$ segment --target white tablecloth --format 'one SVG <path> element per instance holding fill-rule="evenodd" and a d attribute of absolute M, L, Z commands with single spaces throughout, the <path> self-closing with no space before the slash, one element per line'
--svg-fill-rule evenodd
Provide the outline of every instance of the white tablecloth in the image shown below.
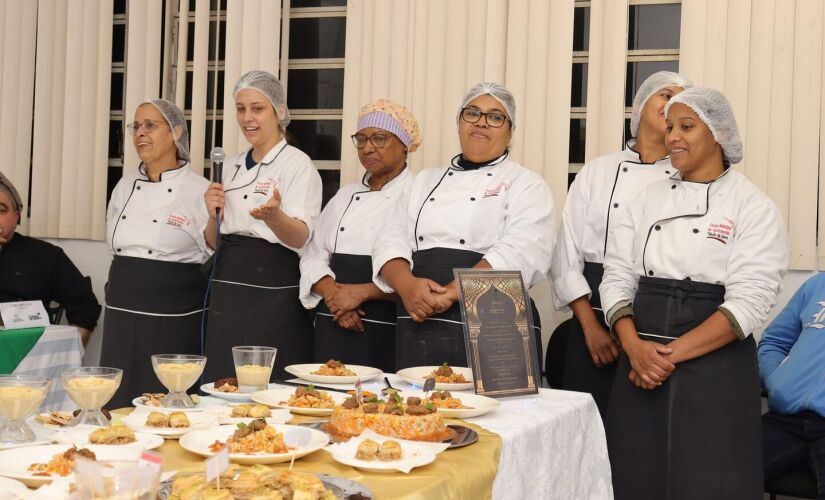
<path fill-rule="evenodd" d="M 502 448 L 497 475 L 493 485 L 493 499 L 533 499 L 540 500 L 588 499 L 599 500 L 613 498 L 611 474 L 603 425 L 594 401 L 589 394 L 546 389 L 541 389 L 538 395 L 501 399 L 502 405 L 491 413 L 466 420 L 502 436 Z M 382 378 L 363 383 L 363 389 L 378 393 L 385 385 Z M 391 385 L 401 390 L 414 388 L 394 375 L 388 375 Z M 329 386 L 350 389 L 351 386 Z M 294 382 L 305 382 L 294 378 Z"/>
<path fill-rule="evenodd" d="M 78 407 L 72 402 L 63 388 L 61 381 L 61 374 L 65 369 L 81 367 L 84 350 L 78 329 L 73 326 L 48 326 L 38 341 L 13 372 L 14 374 L 29 375 L 52 378 L 52 384 L 49 393 L 40 410 L 45 411 L 74 409 Z"/>

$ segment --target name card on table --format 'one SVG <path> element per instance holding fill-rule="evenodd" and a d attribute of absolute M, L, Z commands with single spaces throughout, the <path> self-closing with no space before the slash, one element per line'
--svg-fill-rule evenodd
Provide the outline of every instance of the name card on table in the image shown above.
<path fill-rule="evenodd" d="M 537 393 L 541 378 L 533 324 L 531 303 L 519 271 L 505 271 L 474 269 L 455 269 L 454 273 L 459 292 L 459 303 L 463 319 L 466 348 L 474 379 L 475 394 L 497 397 L 531 394 Z"/>
<path fill-rule="evenodd" d="M 46 326 L 50 326 L 50 320 L 42 301 L 31 301 L 0 303 L 0 329 L 13 329 Z"/>

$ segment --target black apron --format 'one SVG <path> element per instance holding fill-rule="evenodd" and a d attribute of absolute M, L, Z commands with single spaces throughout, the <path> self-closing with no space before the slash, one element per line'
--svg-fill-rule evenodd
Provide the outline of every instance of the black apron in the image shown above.
<path fill-rule="evenodd" d="M 100 366 L 120 368 L 124 371 L 119 389 L 107 407 L 116 408 L 130 406 L 133 398 L 147 392 L 167 392 L 154 374 L 151 362 L 151 354 L 200 354 L 201 325 L 203 318 L 203 306 L 207 283 L 200 270 L 200 265 L 162 261 L 133 257 L 115 256 L 110 267 L 108 281 L 105 288 L 106 298 L 105 324 L 101 350 Z"/>
<path fill-rule="evenodd" d="M 610 400 L 606 429 L 616 500 L 670 500 L 681 499 L 756 500 L 762 497 L 761 429 L 759 381 L 755 340 L 750 336 L 742 341 L 736 340 L 717 350 L 695 359 L 680 363 L 672 375 L 658 388 L 651 390 L 637 388 L 627 379 L 631 363 L 622 352 Z M 700 324 L 715 312 L 724 299 L 724 286 L 681 280 L 641 277 L 634 302 L 634 321 L 641 338 L 666 344 Z"/>
<path fill-rule="evenodd" d="M 359 332 L 339 327 L 323 300 L 318 305 L 314 322 L 314 361 L 323 363 L 330 359 L 340 360 L 346 364 L 355 364 L 376 367 L 388 373 L 395 373 L 395 304 L 390 301 L 375 301 L 366 301 L 359 307 L 367 314 L 361 318 L 365 331 Z M 347 284 L 372 283 L 372 260 L 370 255 L 359 255 L 332 253 L 329 263 L 338 283 Z"/>
<path fill-rule="evenodd" d="M 210 382 L 235 375 L 232 347 L 247 345 L 271 346 L 277 348 L 273 377 L 284 378 L 288 376 L 284 369 L 288 365 L 308 362 L 312 354 L 312 327 L 309 313 L 299 301 L 299 257 L 295 252 L 281 245 L 272 243 L 260 238 L 232 234 L 222 235 L 212 284 L 205 344 L 206 365 L 203 380 Z"/>
<path fill-rule="evenodd" d="M 589 393 L 593 396 L 603 420 L 607 416 L 608 403 L 616 370 L 617 362 L 600 368 L 595 365 L 586 344 L 582 326 L 574 314 L 570 328 L 570 333 L 567 342 L 562 389 Z M 603 265 L 599 263 L 585 262 L 583 273 L 592 293 L 589 301 L 601 326 L 609 331 L 605 321 L 604 313 L 601 306 L 599 289 L 604 273 Z"/>
<path fill-rule="evenodd" d="M 435 314 L 422 323 L 413 321 L 399 298 L 397 302 L 396 348 L 396 368 L 400 369 L 417 366 L 429 366 L 440 365 L 445 362 L 452 366 L 469 367 L 464 336 L 463 320 L 458 302 L 454 303 L 451 308 L 441 313 Z M 443 286 L 454 280 L 453 270 L 457 268 L 471 268 L 483 259 L 483 255 L 472 251 L 444 248 L 433 248 L 425 250 L 412 252 L 413 274 L 418 277 L 431 279 Z M 539 366 L 541 366 L 541 344 L 539 315 L 534 303 L 531 299 Z"/>

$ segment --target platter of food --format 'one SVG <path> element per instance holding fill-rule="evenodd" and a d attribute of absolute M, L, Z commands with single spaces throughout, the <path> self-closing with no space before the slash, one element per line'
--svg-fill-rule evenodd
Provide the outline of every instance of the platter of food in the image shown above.
<path fill-rule="evenodd" d="M 251 396 L 253 401 L 272 407 L 289 409 L 292 413 L 313 416 L 327 416 L 331 415 L 335 406 L 343 403 L 348 398 L 345 394 L 317 389 L 311 386 L 305 387 L 298 387 L 294 390 L 290 389 L 271 389 L 254 393 Z"/>
<path fill-rule="evenodd" d="M 431 405 L 446 418 L 459 418 L 463 419 L 475 417 L 494 411 L 501 405 L 500 401 L 486 396 L 467 393 L 454 393 L 444 390 L 435 390 L 427 393 L 416 391 L 399 391 L 399 396 L 405 400 L 412 398 L 417 398 L 425 405 Z"/>
<path fill-rule="evenodd" d="M 346 365 L 336 360 L 332 359 L 323 364 L 315 363 L 291 365 L 284 368 L 287 372 L 301 379 L 309 382 L 329 384 L 353 384 L 359 379 L 363 382 L 383 375 L 382 369 L 358 365 Z"/>
<path fill-rule="evenodd" d="M 137 460 L 142 452 L 141 448 L 119 446 L 89 445 L 81 448 L 63 444 L 33 446 L 0 451 L 0 475 L 18 480 L 30 487 L 36 487 L 61 477 L 72 477 L 74 468 L 74 459 L 78 454 L 90 459 L 107 461 L 118 460 Z"/>
<path fill-rule="evenodd" d="M 58 443 L 79 446 L 93 445 L 119 447 L 130 447 L 142 450 L 148 450 L 160 447 L 164 441 L 162 437 L 152 434 L 135 431 L 125 425 L 113 425 L 106 427 L 94 427 L 83 425 L 62 430 L 54 434 L 53 439 Z"/>
<path fill-rule="evenodd" d="M 168 439 L 176 439 L 191 430 L 209 428 L 218 424 L 217 416 L 209 412 L 187 412 L 156 409 L 155 410 L 137 409 L 121 420 L 123 424 L 136 431 L 155 435 Z"/>
<path fill-rule="evenodd" d="M 440 366 L 426 366 L 406 368 L 397 372 L 396 375 L 405 381 L 416 386 L 422 387 L 428 378 L 435 378 L 435 389 L 440 390 L 454 391 L 473 390 L 473 379 L 472 372 L 469 368 L 463 367 L 452 367 L 445 363 Z"/>
<path fill-rule="evenodd" d="M 328 436 L 322 432 L 304 427 L 280 424 L 270 425 L 259 419 L 248 424 L 226 425 L 204 430 L 193 430 L 181 437 L 179 442 L 181 447 L 196 454 L 206 457 L 212 456 L 224 447 L 229 447 L 229 461 L 242 464 L 273 464 L 292 460 L 293 456 L 297 459 L 319 450 L 328 444 L 329 440 Z"/>
<path fill-rule="evenodd" d="M 448 448 L 447 444 L 426 443 L 388 438 L 367 430 L 360 437 L 351 439 L 348 442 L 330 445 L 325 448 L 335 461 L 363 470 L 383 473 L 399 471 L 407 473 L 414 468 L 423 466 L 432 463 L 437 458 L 437 454 Z"/>
<path fill-rule="evenodd" d="M 192 394 L 191 398 L 195 406 L 191 408 L 175 408 L 175 410 L 185 412 L 195 412 L 202 411 L 207 408 L 226 405 L 227 401 L 219 398 L 207 396 L 199 396 Z M 137 408 L 160 409 L 167 409 L 162 406 L 161 401 L 166 395 L 162 393 L 146 393 L 133 399 L 132 404 Z M 169 408 L 171 411 L 173 408 Z"/>
<path fill-rule="evenodd" d="M 224 399 L 228 401 L 239 402 L 249 402 L 251 393 L 243 392 L 239 389 L 237 378 L 233 377 L 226 377 L 218 380 L 213 383 L 206 383 L 200 386 L 201 391 L 217 398 Z"/>
<path fill-rule="evenodd" d="M 208 412 L 217 416 L 218 423 L 235 425 L 239 423 L 248 423 L 252 420 L 263 418 L 268 424 L 283 424 L 292 419 L 292 415 L 288 409 L 280 408 L 271 408 L 265 405 L 258 403 L 249 403 L 212 409 Z"/>

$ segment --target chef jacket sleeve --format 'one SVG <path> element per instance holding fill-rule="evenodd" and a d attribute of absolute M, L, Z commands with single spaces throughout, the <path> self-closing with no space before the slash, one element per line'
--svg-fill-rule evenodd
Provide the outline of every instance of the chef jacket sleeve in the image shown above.
<path fill-rule="evenodd" d="M 604 263 L 604 276 L 599 289 L 602 306 L 606 314 L 606 319 L 613 333 L 613 325 L 616 320 L 628 315 L 628 307 L 632 304 L 638 285 L 638 274 L 636 270 L 636 259 L 637 255 L 635 242 L 636 228 L 640 223 L 644 202 L 642 196 L 620 211 L 616 224 L 612 226 L 609 233 Z"/>
<path fill-rule="evenodd" d="M 586 295 L 589 299 L 592 292 L 583 274 L 585 260 L 581 246 L 586 222 L 587 211 L 590 201 L 590 169 L 588 164 L 579 172 L 571 185 L 566 198 L 561 225 L 553 252 L 550 273 L 552 279 L 553 303 L 555 309 L 561 311 L 568 311 L 570 303 L 576 299 Z"/>
<path fill-rule="evenodd" d="M 729 318 L 733 316 L 732 326 L 740 339 L 744 339 L 763 324 L 770 310 L 776 303 L 783 277 L 787 269 L 789 248 L 788 236 L 781 213 L 773 202 L 761 195 L 758 199 L 744 205 L 740 213 L 740 222 L 737 227 L 729 260 L 725 282 L 725 300 L 720 306 Z"/>
<path fill-rule="evenodd" d="M 317 306 L 322 297 L 312 291 L 312 286 L 325 276 L 336 277 L 329 264 L 333 249 L 329 246 L 330 234 L 337 230 L 337 222 L 341 215 L 341 190 L 328 203 L 319 216 L 310 242 L 300 261 L 300 269 L 301 273 L 299 297 L 305 308 L 310 309 Z"/>
<path fill-rule="evenodd" d="M 415 182 L 409 184 L 400 196 L 392 209 L 383 229 L 374 242 L 372 252 L 373 274 L 373 281 L 379 289 L 386 293 L 394 293 L 395 291 L 383 278 L 380 273 L 382 267 L 392 259 L 399 258 L 407 260 L 412 270 L 412 253 L 415 246 L 413 228 L 410 222 L 409 201 Z"/>
<path fill-rule="evenodd" d="M 529 172 L 510 188 L 505 212 L 506 222 L 506 229 L 497 242 L 485 253 L 484 258 L 494 269 L 509 270 L 521 270 L 526 287 L 530 287 L 546 276 L 549 269 L 555 234 L 554 209 L 552 195 L 545 181 L 534 172 Z"/>

